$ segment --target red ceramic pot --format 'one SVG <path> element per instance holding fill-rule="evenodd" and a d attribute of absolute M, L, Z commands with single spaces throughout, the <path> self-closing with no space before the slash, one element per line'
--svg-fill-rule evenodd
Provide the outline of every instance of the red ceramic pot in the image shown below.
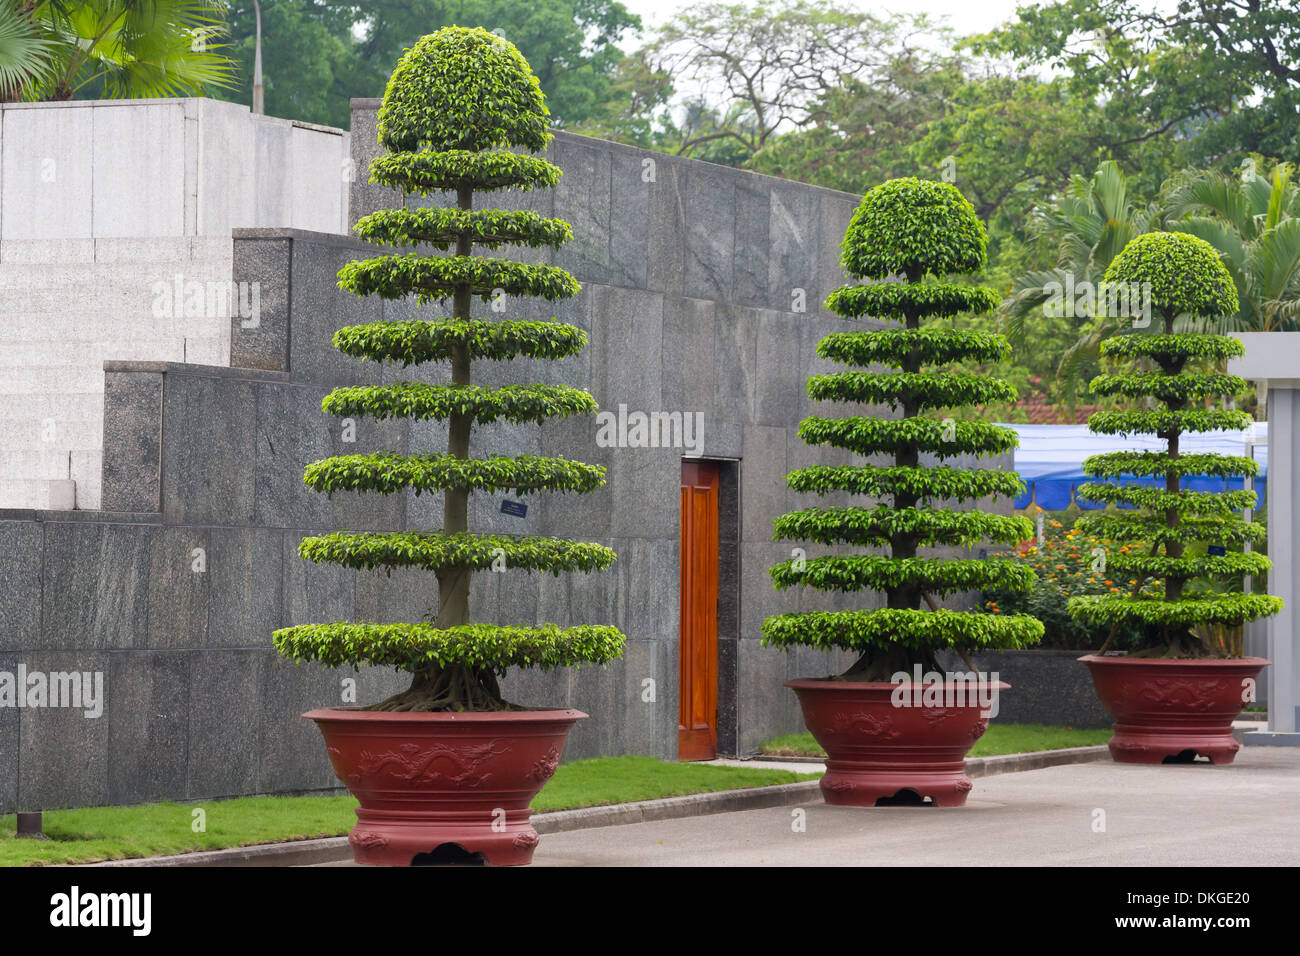
<path fill-rule="evenodd" d="M 795 679 L 786 683 L 798 696 L 806 726 L 827 753 L 827 771 L 820 784 L 826 804 L 874 807 L 879 800 L 912 793 L 939 806 L 963 806 L 973 785 L 964 772 L 965 756 L 989 725 L 978 702 L 965 695 L 957 695 L 957 684 L 945 684 L 944 705 L 898 706 L 894 700 L 895 684 L 883 682 L 858 683 L 821 679 Z M 1002 682 L 995 685 L 999 694 L 1010 686 Z"/>
<path fill-rule="evenodd" d="M 570 727 L 588 715 L 575 710 L 542 710 L 472 713 L 393 713 L 344 708 L 312 709 L 301 716 L 314 720 L 324 736 L 335 774 L 360 801 L 357 824 L 348 835 L 357 863 L 407 867 L 418 856 L 451 844 L 482 857 L 493 866 L 529 864 L 540 837 L 530 823 L 530 803 L 557 768 Z"/>
<path fill-rule="evenodd" d="M 1189 759 L 1195 755 L 1207 756 L 1213 764 L 1231 764 L 1240 746 L 1232 735 L 1232 723 L 1253 696 L 1254 681 L 1268 661 L 1262 658 L 1173 660 L 1086 655 L 1078 659 L 1089 666 L 1098 698 L 1116 720 L 1109 748 L 1115 762 L 1158 764 L 1169 758 Z"/>

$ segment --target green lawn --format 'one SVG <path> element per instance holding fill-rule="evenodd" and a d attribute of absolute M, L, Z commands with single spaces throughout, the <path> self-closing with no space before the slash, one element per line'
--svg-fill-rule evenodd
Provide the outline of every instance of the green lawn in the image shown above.
<path fill-rule="evenodd" d="M 169 854 L 289 840 L 345 835 L 354 823 L 355 798 L 348 796 L 258 797 L 183 804 L 165 803 L 128 807 L 108 807 L 46 811 L 42 822 L 51 841 L 15 840 L 15 816 L 0 817 L 0 866 L 87 862 Z M 532 805 L 539 812 L 795 782 L 816 777 L 762 766 L 741 768 L 663 762 L 651 757 L 629 756 L 577 761 L 562 765 Z M 192 833 L 192 813 L 198 807 L 206 812 L 206 832 Z"/>
<path fill-rule="evenodd" d="M 1112 730 L 1081 730 L 1072 728 L 1031 724 L 999 724 L 993 723 L 968 756 L 977 757 L 1029 752 L 1102 744 L 1106 743 L 1112 735 Z M 760 750 L 765 756 L 807 756 L 824 757 L 825 753 L 809 732 L 778 737 L 761 744 Z"/>

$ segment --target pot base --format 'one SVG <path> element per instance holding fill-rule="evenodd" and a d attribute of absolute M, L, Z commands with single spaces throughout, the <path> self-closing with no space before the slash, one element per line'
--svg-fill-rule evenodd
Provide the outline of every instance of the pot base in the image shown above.
<path fill-rule="evenodd" d="M 480 814 L 453 813 L 437 814 L 444 819 L 430 820 L 430 812 L 417 815 L 367 810 L 357 808 L 358 823 L 348 835 L 355 862 L 364 865 L 391 866 L 433 865 L 439 863 L 484 863 L 491 866 L 520 866 L 529 864 L 541 837 L 528 821 L 528 812 L 507 811 L 500 823 L 484 825 Z"/>
<path fill-rule="evenodd" d="M 825 801 L 828 805 L 861 806 L 918 806 L 927 803 L 940 807 L 963 806 L 973 786 L 971 779 L 964 774 L 964 757 L 955 760 L 955 766 L 944 769 L 903 769 L 886 761 L 827 760 L 827 771 L 819 784 Z"/>
<path fill-rule="evenodd" d="M 1230 731 L 1210 730 L 1196 734 L 1185 729 L 1169 732 L 1164 732 L 1144 727 L 1114 724 L 1115 733 L 1108 743 L 1112 758 L 1117 762 L 1143 764 L 1190 762 L 1197 756 L 1207 757 L 1212 764 L 1231 764 L 1241 747 Z"/>

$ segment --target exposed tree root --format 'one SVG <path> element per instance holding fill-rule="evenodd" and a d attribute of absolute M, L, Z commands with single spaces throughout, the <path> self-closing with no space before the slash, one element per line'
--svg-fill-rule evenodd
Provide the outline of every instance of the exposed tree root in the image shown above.
<path fill-rule="evenodd" d="M 1210 643 L 1188 632 L 1172 635 L 1166 644 L 1130 652 L 1126 656 L 1130 658 L 1163 659 L 1219 659 L 1229 656 L 1225 648 Z"/>
<path fill-rule="evenodd" d="M 465 711 L 486 712 L 515 711 L 528 709 L 504 700 L 492 670 L 473 668 L 463 665 L 452 665 L 445 668 L 435 667 L 415 673 L 410 688 L 381 702 L 362 709 L 389 712 L 461 712 Z"/>
<path fill-rule="evenodd" d="M 895 647 L 882 648 L 872 648 L 862 655 L 849 670 L 830 679 L 838 681 L 855 682 L 889 682 L 894 674 L 901 672 L 911 675 L 915 665 L 920 662 L 923 672 L 942 671 L 931 651 L 916 651 Z"/>

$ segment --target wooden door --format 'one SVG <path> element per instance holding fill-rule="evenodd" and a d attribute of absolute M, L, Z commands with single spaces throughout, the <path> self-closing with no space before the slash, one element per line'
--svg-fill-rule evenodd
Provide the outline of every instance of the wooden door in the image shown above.
<path fill-rule="evenodd" d="M 719 466 L 715 461 L 685 460 L 682 464 L 681 497 L 681 550 L 679 672 L 679 760 L 707 760 L 716 757 L 718 682 L 717 619 L 718 597 L 718 512 Z"/>

